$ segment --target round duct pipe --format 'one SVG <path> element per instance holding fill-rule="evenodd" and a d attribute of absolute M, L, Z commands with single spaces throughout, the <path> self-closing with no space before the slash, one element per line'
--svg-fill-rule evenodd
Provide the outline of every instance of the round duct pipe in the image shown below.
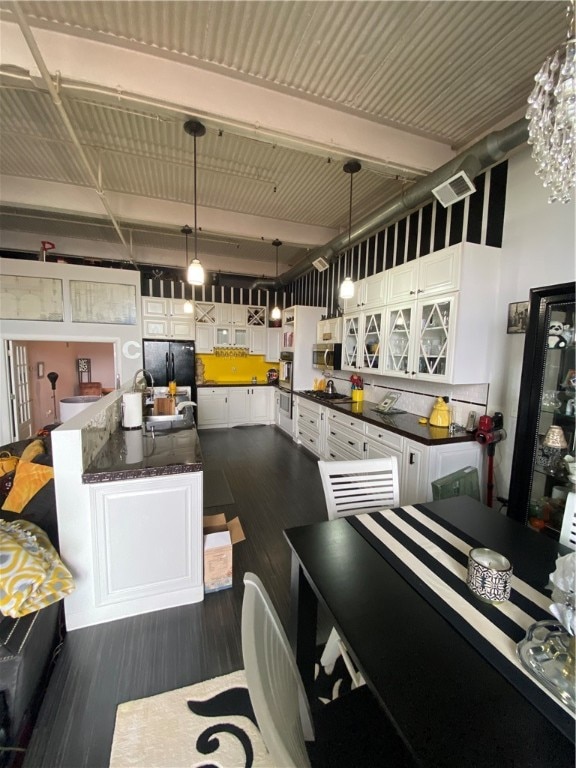
<path fill-rule="evenodd" d="M 509 151 L 526 142 L 528 138 L 528 123 L 524 117 L 502 130 L 495 132 L 485 137 L 458 156 L 418 181 L 410 188 L 388 201 L 382 209 L 376 211 L 357 223 L 351 230 L 350 242 L 352 246 L 422 205 L 433 197 L 432 190 L 460 171 L 464 171 L 472 180 L 481 172 L 505 157 Z M 343 250 L 348 247 L 348 232 L 345 232 L 326 244 L 310 251 L 303 260 L 274 280 L 269 279 L 256 281 L 251 285 L 251 289 L 277 289 L 294 281 L 310 269 L 316 259 L 322 258 L 329 263 Z"/>

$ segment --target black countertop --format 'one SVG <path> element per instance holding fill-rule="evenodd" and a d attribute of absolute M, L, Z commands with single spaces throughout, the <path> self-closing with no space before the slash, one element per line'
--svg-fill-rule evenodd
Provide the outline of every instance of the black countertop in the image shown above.
<path fill-rule="evenodd" d="M 336 403 L 326 400 L 322 400 L 300 392 L 294 392 L 298 396 L 369 423 L 429 446 L 474 441 L 474 435 L 466 432 L 458 432 L 453 435 L 449 434 L 448 428 L 441 428 L 419 423 L 420 416 L 410 413 L 404 413 L 389 415 L 374 412 L 379 403 L 364 400 L 360 402 Z"/>
<path fill-rule="evenodd" d="M 113 434 L 82 475 L 83 483 L 88 484 L 162 476 L 203 471 L 203 462 L 198 435 L 194 422 L 186 421 L 174 423 L 179 427 L 171 429 L 155 429 L 154 433 L 140 429 L 125 430 L 119 427 Z"/>

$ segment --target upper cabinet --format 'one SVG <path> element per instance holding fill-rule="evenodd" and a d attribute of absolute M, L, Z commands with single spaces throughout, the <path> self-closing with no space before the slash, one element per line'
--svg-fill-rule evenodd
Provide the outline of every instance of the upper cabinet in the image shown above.
<path fill-rule="evenodd" d="M 194 314 L 185 310 L 191 304 L 181 299 L 172 299 L 149 297 L 142 297 L 142 321 L 144 338 L 154 338 L 191 340 L 195 338 Z"/>
<path fill-rule="evenodd" d="M 386 301 L 386 288 L 388 280 L 388 272 L 381 272 L 358 281 L 354 283 L 354 296 L 349 299 L 344 299 L 343 304 L 344 313 L 349 313 L 359 309 L 365 309 L 382 306 Z"/>
<path fill-rule="evenodd" d="M 388 275 L 385 304 L 394 303 L 441 294 L 459 289 L 462 246 L 457 245 L 429 255 L 425 256 L 389 270 Z"/>
<path fill-rule="evenodd" d="M 317 334 L 316 339 L 318 343 L 328 343 L 326 342 L 338 343 L 342 343 L 342 317 L 320 320 L 317 325 Z"/>

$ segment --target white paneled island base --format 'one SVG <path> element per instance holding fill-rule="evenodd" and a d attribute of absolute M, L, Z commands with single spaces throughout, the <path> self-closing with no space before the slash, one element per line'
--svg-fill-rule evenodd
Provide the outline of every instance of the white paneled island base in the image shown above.
<path fill-rule="evenodd" d="M 93 529 L 92 533 L 94 574 L 95 610 L 110 620 L 203 600 L 202 471 L 161 477 L 94 484 L 90 489 Z"/>

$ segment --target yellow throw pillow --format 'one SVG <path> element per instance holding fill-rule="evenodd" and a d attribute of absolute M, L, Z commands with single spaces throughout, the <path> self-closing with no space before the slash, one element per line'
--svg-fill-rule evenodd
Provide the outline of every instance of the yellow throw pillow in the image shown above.
<path fill-rule="evenodd" d="M 13 484 L 11 490 L 2 506 L 2 510 L 16 513 L 20 513 L 37 492 L 51 479 L 54 477 L 54 472 L 52 467 L 42 465 L 25 461 L 21 459 L 17 466 Z"/>
<path fill-rule="evenodd" d="M 30 461 L 38 455 L 46 452 L 44 444 L 41 439 L 37 439 L 30 443 L 26 447 L 22 452 L 20 458 L 24 461 Z"/>
<path fill-rule="evenodd" d="M 14 471 L 19 461 L 19 457 L 11 455 L 8 451 L 4 451 L 0 453 L 0 477 L 7 473 Z"/>
<path fill-rule="evenodd" d="M 69 571 L 63 563 L 43 530 L 29 521 L 10 522 L 0 519 L 0 611 L 3 615 L 18 618 L 45 607 L 61 599 L 75 589 L 74 581 Z"/>

